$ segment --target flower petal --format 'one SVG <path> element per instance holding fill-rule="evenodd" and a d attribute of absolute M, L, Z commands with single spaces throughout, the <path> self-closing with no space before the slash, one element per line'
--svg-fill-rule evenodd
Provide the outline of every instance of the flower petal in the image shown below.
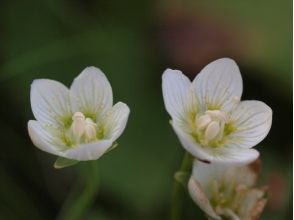
<path fill-rule="evenodd" d="M 91 117 L 95 119 L 103 114 L 112 106 L 113 102 L 113 98 L 112 89 L 110 84 L 103 72 L 99 69 L 95 67 L 88 67 L 83 70 L 79 76 L 75 78 L 71 86 L 70 90 L 73 94 L 73 98 L 71 99 L 73 107 L 75 112 L 79 111 L 84 113 L 86 116 Z"/>
<path fill-rule="evenodd" d="M 192 174 L 196 180 L 200 183 L 203 188 L 205 189 L 207 188 L 205 187 L 210 185 L 212 180 L 221 181 L 223 177 L 226 170 L 230 167 L 232 167 L 232 166 L 228 164 L 210 163 L 204 163 L 196 159 L 195 159 L 193 163 L 193 167 Z"/>
<path fill-rule="evenodd" d="M 63 122 L 69 117 L 71 117 L 71 113 L 70 100 L 69 90 L 62 84 L 58 82 L 53 80 L 43 79 L 34 80 L 31 86 L 31 90 L 30 94 L 31 104 L 32 110 L 34 115 L 37 120 L 42 122 L 48 124 L 63 126 Z"/>
<path fill-rule="evenodd" d="M 193 93 L 191 89 L 191 81 L 180 71 L 176 70 L 166 69 L 162 76 L 162 86 L 163 96 L 165 107 L 168 112 L 172 118 L 178 120 L 182 120 L 186 118 L 186 114 L 191 112 L 195 106 L 193 104 L 193 99 L 192 95 Z"/>
<path fill-rule="evenodd" d="M 183 147 L 196 158 L 207 163 L 214 162 L 233 164 L 247 164 L 257 159 L 259 155 L 258 151 L 251 149 L 230 146 L 223 146 L 215 148 L 211 147 L 205 147 L 197 144 L 192 135 L 184 131 L 186 130 L 172 120 L 172 126 L 178 137 Z"/>
<path fill-rule="evenodd" d="M 243 202 L 243 205 L 240 207 L 239 214 L 242 219 L 250 219 L 255 220 L 259 219 L 267 202 L 267 200 L 265 197 L 266 191 L 267 193 L 267 188 L 265 187 L 261 188 L 254 188 L 252 189 L 247 193 Z"/>
<path fill-rule="evenodd" d="M 183 130 L 186 130 L 176 122 L 175 121 L 171 121 L 171 124 L 174 130 L 178 137 L 180 142 L 185 149 L 186 150 L 199 160 L 211 162 L 207 159 L 211 157 L 209 157 L 202 146 L 196 143 L 191 135 L 187 133 L 188 132 Z M 186 129 L 188 130 L 188 128 Z"/>
<path fill-rule="evenodd" d="M 235 183 L 241 184 L 250 187 L 254 185 L 257 179 L 257 174 L 247 165 L 237 164 L 233 166 L 231 164 L 221 163 L 216 163 L 216 162 L 208 164 L 195 160 L 193 164 L 193 169 L 192 174 L 196 180 L 200 183 L 203 188 L 206 189 L 206 186 L 210 186 L 212 180 L 216 180 L 218 182 L 222 182 L 226 181 L 231 182 L 234 180 Z M 206 192 L 209 197 L 209 190 Z"/>
<path fill-rule="evenodd" d="M 112 141 L 108 140 L 100 140 L 98 141 L 79 145 L 73 148 L 69 149 L 65 151 L 63 157 L 80 161 L 95 160 L 102 156 L 112 145 Z"/>
<path fill-rule="evenodd" d="M 271 108 L 262 102 L 258 101 L 252 101 L 243 101 L 236 107 L 232 113 L 231 118 L 233 124 L 236 129 L 236 131 L 231 134 L 228 138 L 230 145 L 237 146 L 245 148 L 250 148 L 256 145 L 264 139 L 268 133 L 271 127 L 272 121 L 272 112 Z"/>
<path fill-rule="evenodd" d="M 257 150 L 253 149 L 249 149 L 237 147 L 230 147 L 224 146 L 219 148 L 216 154 L 213 159 L 213 161 L 220 162 L 220 163 L 237 164 L 244 165 L 252 162 L 258 158 L 259 157 L 259 153 Z"/>
<path fill-rule="evenodd" d="M 227 58 L 223 58 L 214 61 L 204 67 L 194 80 L 192 83 L 196 94 L 198 103 L 202 107 L 202 111 L 209 109 L 223 109 L 226 111 L 230 110 L 236 103 L 236 98 L 239 99 L 241 98 L 243 88 L 241 75 L 238 67 L 236 63 L 231 59 Z"/>
<path fill-rule="evenodd" d="M 31 139 L 35 146 L 44 151 L 55 155 L 62 156 L 62 152 L 66 147 L 58 137 L 58 136 L 56 132 L 58 131 L 47 125 L 45 125 L 38 121 L 32 120 L 31 119 L 28 123 L 28 129 L 29 135 Z"/>
<path fill-rule="evenodd" d="M 125 104 L 121 102 L 118 102 L 107 112 L 101 123 L 102 123 L 104 131 L 104 138 L 113 140 L 114 141 L 121 135 L 126 126 L 128 118 L 130 111 L 129 107 Z"/>
<path fill-rule="evenodd" d="M 190 195 L 195 203 L 208 215 L 214 219 L 222 219 L 216 213 L 213 209 L 207 197 L 198 181 L 192 176 L 189 181 L 188 184 L 188 188 Z"/>

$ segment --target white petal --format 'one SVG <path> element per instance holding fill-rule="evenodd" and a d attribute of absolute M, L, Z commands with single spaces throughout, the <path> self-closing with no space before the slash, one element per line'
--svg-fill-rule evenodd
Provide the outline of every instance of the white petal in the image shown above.
<path fill-rule="evenodd" d="M 243 202 L 242 206 L 240 207 L 239 214 L 242 219 L 259 219 L 260 216 L 267 202 L 267 200 L 264 196 L 267 190 L 266 188 L 260 188 L 262 189 L 254 188 L 247 192 L 247 193 Z"/>
<path fill-rule="evenodd" d="M 35 146 L 44 151 L 55 155 L 62 156 L 62 152 L 66 147 L 58 137 L 57 132 L 54 127 L 48 127 L 48 125 L 43 125 L 40 121 L 30 120 L 28 123 L 28 129 L 29 135 L 31 139 Z"/>
<path fill-rule="evenodd" d="M 221 219 L 220 216 L 217 215 L 213 209 L 207 197 L 198 181 L 195 178 L 191 177 L 188 183 L 188 188 L 190 195 L 195 203 L 203 210 L 206 214 L 215 219 Z"/>
<path fill-rule="evenodd" d="M 271 127 L 272 121 L 272 112 L 271 108 L 262 102 L 258 101 L 242 101 L 233 111 L 231 117 L 234 126 L 237 130 L 231 134 L 228 138 L 229 138 L 229 143 L 234 146 L 237 146 L 246 148 L 250 148 L 256 145 L 264 139 L 268 133 Z"/>
<path fill-rule="evenodd" d="M 32 111 L 36 119 L 44 123 L 63 126 L 64 120 L 71 117 L 71 110 L 70 103 L 69 90 L 62 84 L 58 82 L 53 80 L 43 79 L 34 80 L 31 86 L 31 90 L 30 95 Z"/>
<path fill-rule="evenodd" d="M 110 139 L 114 141 L 121 135 L 126 126 L 128 118 L 130 111 L 129 107 L 125 104 L 121 102 L 119 102 L 113 106 L 106 114 L 104 118 L 102 119 L 102 123 L 104 130 L 104 134 L 106 139 Z"/>
<path fill-rule="evenodd" d="M 182 120 L 186 118 L 186 114 L 190 114 L 194 107 L 193 101 L 191 85 L 191 81 L 180 71 L 176 70 L 166 69 L 162 76 L 162 86 L 163 96 L 165 107 L 168 112 L 173 119 Z"/>
<path fill-rule="evenodd" d="M 208 162 L 216 162 L 232 164 L 246 164 L 252 162 L 258 158 L 259 154 L 257 150 L 230 146 L 221 146 L 216 148 L 207 146 L 207 147 L 202 146 L 197 143 L 192 136 L 192 135 L 187 133 L 184 128 L 183 128 L 173 121 L 172 124 L 173 128 L 177 135 L 183 147 L 190 153 L 195 157 L 202 161 Z"/>
<path fill-rule="evenodd" d="M 66 150 L 64 153 L 63 157 L 80 161 L 95 160 L 101 157 L 112 145 L 112 141 L 108 140 L 102 140 L 98 141 L 85 144 L 82 144 L 70 149 Z"/>
<path fill-rule="evenodd" d="M 182 127 L 177 123 L 174 121 L 172 121 L 171 124 L 181 143 L 184 148 L 191 154 L 195 157 L 199 159 L 199 160 L 211 162 L 208 160 L 210 157 L 205 151 L 203 147 L 195 142 L 195 141 L 191 135 L 187 133 L 188 129 L 188 128 L 186 129 Z"/>
<path fill-rule="evenodd" d="M 222 58 L 212 62 L 206 66 L 202 70 L 193 81 L 193 85 L 197 98 L 199 105 L 203 108 L 202 111 L 209 109 L 223 109 L 227 111 L 231 109 L 236 103 L 236 97 L 241 98 L 243 88 L 241 75 L 239 69 L 237 65 L 232 59 L 226 58 Z"/>
<path fill-rule="evenodd" d="M 232 166 L 227 164 L 212 163 L 206 164 L 208 163 L 204 163 L 196 159 L 193 163 L 193 167 L 192 174 L 197 181 L 202 185 L 202 187 L 206 189 L 207 188 L 205 187 L 210 185 L 212 180 L 220 181 L 222 178 L 225 172 L 225 170 Z"/>
<path fill-rule="evenodd" d="M 251 163 L 259 157 L 259 152 L 254 149 L 250 149 L 237 147 L 231 147 L 223 146 L 218 149 L 216 154 L 212 160 L 216 162 L 231 164 L 238 164 L 243 165 Z"/>
<path fill-rule="evenodd" d="M 78 111 L 83 112 L 86 116 L 95 118 L 100 116 L 104 114 L 113 104 L 113 100 L 112 89 L 110 84 L 106 77 L 101 70 L 95 67 L 88 67 L 83 70 L 79 76 L 75 78 L 71 86 L 70 90 L 74 97 L 71 100 L 74 107 L 74 112 Z"/>
<path fill-rule="evenodd" d="M 236 183 L 244 185 L 249 187 L 253 186 L 257 178 L 256 172 L 248 165 L 237 164 L 233 166 L 231 164 L 221 163 L 214 162 L 209 164 L 205 163 L 195 160 L 193 164 L 193 169 L 192 174 L 197 181 L 201 184 L 204 189 L 207 187 L 211 187 L 211 180 L 215 180 L 218 182 L 223 182 L 225 181 L 230 182 L 234 181 Z M 209 190 L 205 193 L 209 194 Z"/>

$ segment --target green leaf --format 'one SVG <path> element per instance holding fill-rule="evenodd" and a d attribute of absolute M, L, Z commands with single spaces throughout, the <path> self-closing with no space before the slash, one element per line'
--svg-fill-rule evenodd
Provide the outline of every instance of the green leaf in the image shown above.
<path fill-rule="evenodd" d="M 79 162 L 80 161 L 65 158 L 63 157 L 58 157 L 54 164 L 54 168 L 59 169 L 74 165 L 75 164 Z"/>

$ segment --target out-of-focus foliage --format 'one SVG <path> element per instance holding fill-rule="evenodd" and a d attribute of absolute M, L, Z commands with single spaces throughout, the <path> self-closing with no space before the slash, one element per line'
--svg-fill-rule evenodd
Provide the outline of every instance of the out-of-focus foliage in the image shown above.
<path fill-rule="evenodd" d="M 41 0 L 5 0 L 0 2 L 1 31 L 0 52 L 0 90 L 2 94 L 0 126 L 1 141 L 0 194 L 0 219 L 55 219 L 60 211 L 72 184 L 82 179 L 77 172 L 86 173 L 83 163 L 61 170 L 54 169 L 52 165 L 56 158 L 38 150 L 32 144 L 28 136 L 26 126 L 27 121 L 33 118 L 29 101 L 30 83 L 37 78 L 49 78 L 60 81 L 69 86 L 73 78 L 87 66 L 93 65 L 102 69 L 106 74 L 114 90 L 114 99 L 128 103 L 131 109 L 130 120 L 117 148 L 104 156 L 98 161 L 100 180 L 99 194 L 86 219 L 167 219 L 169 214 L 169 204 L 174 173 L 179 166 L 184 152 L 168 122 L 169 118 L 164 109 L 161 91 L 161 74 L 165 68 L 180 68 L 192 77 L 207 63 L 216 58 L 228 56 L 235 58 L 241 69 L 244 79 L 244 99 L 256 98 L 265 102 L 274 109 L 273 126 L 268 138 L 258 146 L 262 156 L 263 166 L 263 183 L 271 185 L 270 201 L 261 219 L 289 219 L 292 215 L 292 169 L 291 165 L 292 157 L 291 52 L 292 45 L 291 40 L 291 1 L 229 1 L 216 3 L 209 1 L 201 4 L 190 1 L 184 4 L 177 1 L 147 1 Z M 195 219 L 204 215 L 186 194 L 184 213 L 186 219 Z"/>

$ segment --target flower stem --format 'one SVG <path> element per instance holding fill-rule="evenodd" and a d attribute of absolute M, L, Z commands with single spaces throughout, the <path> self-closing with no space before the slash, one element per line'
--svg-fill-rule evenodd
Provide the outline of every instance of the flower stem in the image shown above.
<path fill-rule="evenodd" d="M 171 220 L 180 220 L 182 216 L 183 204 L 183 198 L 185 190 L 180 182 L 175 179 L 173 188 L 171 206 Z M 193 157 L 187 152 L 186 152 L 183 158 L 181 166 L 179 171 L 182 172 L 191 172 Z"/>
<path fill-rule="evenodd" d="M 73 186 L 72 191 L 68 197 L 62 209 L 60 214 L 57 219 L 60 220 L 77 220 L 84 219 L 85 214 L 87 213 L 93 203 L 98 192 L 98 172 L 97 165 L 96 161 L 90 161 L 88 162 L 87 163 L 87 177 L 82 176 L 82 177 L 78 179 L 81 179 L 85 181 L 84 185 L 84 189 L 82 193 L 80 191 L 80 183 L 79 181 Z"/>

